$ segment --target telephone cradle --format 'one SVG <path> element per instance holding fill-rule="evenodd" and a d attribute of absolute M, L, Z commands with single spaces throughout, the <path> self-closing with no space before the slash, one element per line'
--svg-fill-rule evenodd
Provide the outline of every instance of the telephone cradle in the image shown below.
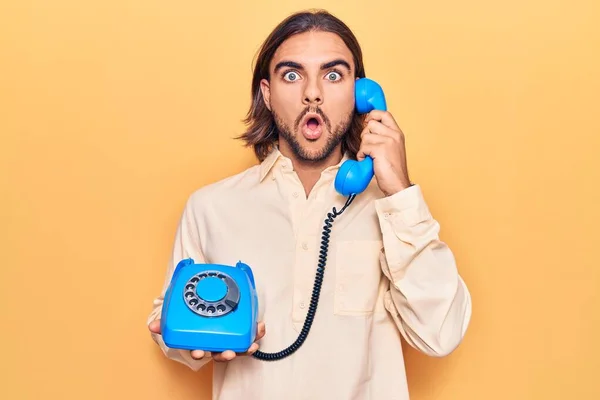
<path fill-rule="evenodd" d="M 196 264 L 193 259 L 184 259 L 178 263 L 166 292 L 162 309 L 161 328 L 163 339 L 167 347 L 180 349 L 219 352 L 230 350 L 237 352 L 245 352 L 255 340 L 257 331 L 258 303 L 253 273 L 250 267 L 240 261 L 234 266 L 215 264 Z M 348 159 L 341 165 L 334 182 L 335 189 L 340 194 L 349 198 L 339 211 L 334 207 L 325 218 L 318 261 L 312 294 L 303 328 L 295 341 L 286 348 L 275 353 L 266 353 L 259 350 L 251 354 L 255 358 L 266 361 L 275 361 L 289 356 L 300 348 L 308 336 L 316 312 L 325 271 L 328 246 L 333 222 L 352 202 L 356 195 L 364 191 L 370 183 L 374 175 L 373 160 L 368 156 L 362 161 Z M 359 113 L 367 113 L 374 109 L 386 111 L 386 103 L 383 91 L 377 82 L 362 77 L 355 82 L 355 92 L 356 108 Z"/>

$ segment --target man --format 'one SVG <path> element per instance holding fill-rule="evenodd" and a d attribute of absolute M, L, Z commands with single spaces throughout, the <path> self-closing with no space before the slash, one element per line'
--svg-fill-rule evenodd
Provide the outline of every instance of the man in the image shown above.
<path fill-rule="evenodd" d="M 335 17 L 323 11 L 299 13 L 286 18 L 267 38 L 259 54 L 252 84 L 252 103 L 247 119 L 248 129 L 241 137 L 252 147 L 261 163 L 243 172 L 193 192 L 184 209 L 165 283 L 166 289 L 175 266 L 181 259 L 191 257 L 197 263 L 219 263 L 233 265 L 240 259 L 254 271 L 259 299 L 259 333 L 256 342 L 243 355 L 227 351 L 220 354 L 166 348 L 160 336 L 160 316 L 164 293 L 156 299 L 148 323 L 153 337 L 167 356 L 196 370 L 214 360 L 213 398 L 224 400 L 290 400 L 297 399 L 376 400 L 409 399 L 400 337 L 425 354 L 438 357 L 449 354 L 461 343 L 470 320 L 472 299 L 458 272 L 452 252 L 438 237 L 439 225 L 431 216 L 419 186 L 410 182 L 407 170 L 403 133 L 390 113 L 377 110 L 363 116 L 355 113 L 354 90 L 355 79 L 365 76 L 361 50 L 352 32 Z M 298 351 L 280 361 L 267 362 L 250 355 L 256 351 L 277 352 L 289 346 L 300 335 L 310 302 L 321 247 L 323 222 L 333 207 L 340 211 L 347 199 L 335 191 L 333 181 L 341 163 L 348 158 L 362 160 L 367 155 L 373 158 L 375 178 L 333 222 L 320 298 L 309 335 Z"/>

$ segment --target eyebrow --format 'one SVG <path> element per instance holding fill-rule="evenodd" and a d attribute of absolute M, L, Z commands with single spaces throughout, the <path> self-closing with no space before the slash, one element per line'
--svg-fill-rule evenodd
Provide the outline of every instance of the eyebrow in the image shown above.
<path fill-rule="evenodd" d="M 322 64 L 320 68 L 323 70 L 331 68 L 338 65 L 342 65 L 348 69 L 348 71 L 351 71 L 351 67 L 348 62 L 342 59 L 335 59 L 335 60 Z M 296 62 L 292 61 L 281 61 L 275 66 L 274 71 L 275 73 L 279 70 L 284 67 L 288 67 L 293 68 L 300 70 L 304 69 L 302 65 Z"/>

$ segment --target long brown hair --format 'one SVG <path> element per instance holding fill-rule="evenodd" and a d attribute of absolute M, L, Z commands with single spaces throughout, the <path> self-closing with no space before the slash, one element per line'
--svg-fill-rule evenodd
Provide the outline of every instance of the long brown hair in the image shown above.
<path fill-rule="evenodd" d="M 251 90 L 251 106 L 243 122 L 247 125 L 247 130 L 236 139 L 243 139 L 247 147 L 252 147 L 258 159 L 262 162 L 272 149 L 278 138 L 277 130 L 273 116 L 265 105 L 260 87 L 260 80 L 270 78 L 269 66 L 273 56 L 280 45 L 291 36 L 310 31 L 321 31 L 335 33 L 341 38 L 352 53 L 355 65 L 356 77 L 365 77 L 361 48 L 355 36 L 346 24 L 325 10 L 313 10 L 295 13 L 287 17 L 271 32 L 262 45 L 259 51 L 254 69 Z M 349 130 L 342 141 L 342 153 L 348 152 L 351 158 L 355 158 L 360 146 L 360 133 L 362 129 L 362 116 L 355 112 Z"/>

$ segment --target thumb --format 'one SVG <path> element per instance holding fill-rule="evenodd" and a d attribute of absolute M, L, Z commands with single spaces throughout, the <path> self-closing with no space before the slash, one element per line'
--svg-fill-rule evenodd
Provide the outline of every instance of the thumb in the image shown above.
<path fill-rule="evenodd" d="M 161 333 L 161 328 L 160 324 L 161 320 L 159 319 L 156 320 L 151 322 L 148 326 L 149 330 L 154 333 L 159 334 Z"/>

